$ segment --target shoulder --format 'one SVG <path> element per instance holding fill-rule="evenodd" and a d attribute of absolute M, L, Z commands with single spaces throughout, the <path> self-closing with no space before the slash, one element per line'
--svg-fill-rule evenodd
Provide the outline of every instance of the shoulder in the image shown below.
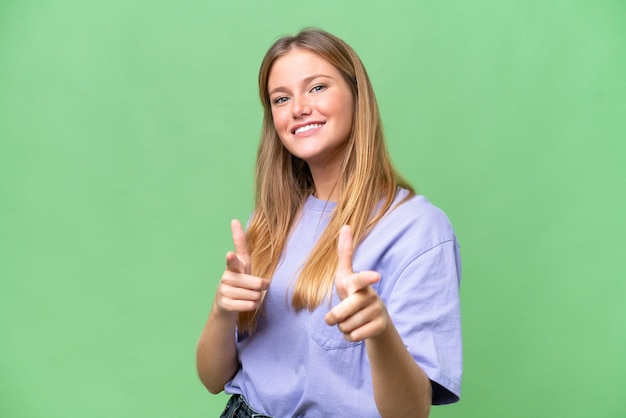
<path fill-rule="evenodd" d="M 390 208 L 358 246 L 355 253 L 365 264 L 358 268 L 378 270 L 386 267 L 401 270 L 411 263 L 437 247 L 445 248 L 454 252 L 458 250 L 458 245 L 452 225 L 444 211 L 434 205 L 424 195 L 409 195 L 408 191 L 400 189 L 393 203 Z"/>
<path fill-rule="evenodd" d="M 417 195 L 409 196 L 409 192 L 403 189 L 400 189 L 393 204 L 374 229 L 382 229 L 393 235 L 416 239 L 418 239 L 423 245 L 432 247 L 447 241 L 456 240 L 455 234 L 451 223 L 448 217 L 444 211 L 430 202 L 424 195 Z"/>

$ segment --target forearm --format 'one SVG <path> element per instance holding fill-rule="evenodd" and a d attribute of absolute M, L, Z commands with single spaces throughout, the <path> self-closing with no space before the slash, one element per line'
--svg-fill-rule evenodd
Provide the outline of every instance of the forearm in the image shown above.
<path fill-rule="evenodd" d="M 406 348 L 394 325 L 390 321 L 384 332 L 366 340 L 366 347 L 371 366 L 375 402 L 382 417 L 415 417 L 424 418 L 429 416 L 431 401 L 431 384 L 429 379 L 412 357 Z"/>
<path fill-rule="evenodd" d="M 234 336 L 236 325 L 236 313 L 224 314 L 219 312 L 214 306 L 200 337 L 197 347 L 197 369 L 200 379 L 207 389 L 212 393 L 219 393 L 224 389 L 224 385 L 234 376 L 239 367 L 237 355 L 237 350 Z"/>

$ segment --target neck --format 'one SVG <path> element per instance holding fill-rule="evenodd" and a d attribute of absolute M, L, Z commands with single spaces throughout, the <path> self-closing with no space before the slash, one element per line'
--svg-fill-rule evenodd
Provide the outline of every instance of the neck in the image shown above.
<path fill-rule="evenodd" d="M 315 187 L 315 197 L 322 200 L 331 201 L 338 201 L 341 191 L 341 186 L 339 180 L 339 170 L 331 167 L 319 168 L 315 169 L 310 167 Z"/>

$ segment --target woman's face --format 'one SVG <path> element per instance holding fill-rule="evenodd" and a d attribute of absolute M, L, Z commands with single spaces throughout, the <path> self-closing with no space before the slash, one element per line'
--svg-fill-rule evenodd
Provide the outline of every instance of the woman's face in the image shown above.
<path fill-rule="evenodd" d="M 319 55 L 306 49 L 293 49 L 275 61 L 268 76 L 268 91 L 274 126 L 283 144 L 290 153 L 307 162 L 312 171 L 318 168 L 339 168 L 344 149 L 352 128 L 354 109 L 354 100 L 350 88 L 337 68 Z"/>

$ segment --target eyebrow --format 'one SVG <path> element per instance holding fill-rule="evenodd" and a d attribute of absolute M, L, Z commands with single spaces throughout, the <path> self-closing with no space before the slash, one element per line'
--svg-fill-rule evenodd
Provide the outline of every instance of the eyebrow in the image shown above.
<path fill-rule="evenodd" d="M 317 78 L 327 78 L 332 79 L 332 77 L 328 75 L 320 73 L 318 74 L 314 74 L 305 78 L 301 80 L 301 84 L 307 84 Z M 269 91 L 268 95 L 272 96 L 271 95 L 277 92 L 286 90 L 286 88 L 281 86 L 279 86 Z"/>

